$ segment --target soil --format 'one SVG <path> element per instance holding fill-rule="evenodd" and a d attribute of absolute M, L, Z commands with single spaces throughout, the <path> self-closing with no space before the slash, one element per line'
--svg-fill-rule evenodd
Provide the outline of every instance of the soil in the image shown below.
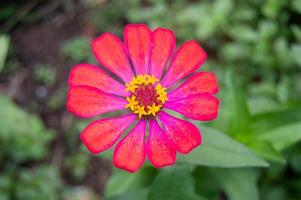
<path fill-rule="evenodd" d="M 7 80 L 4 86 L 4 92 L 10 96 L 25 109 L 32 110 L 33 102 L 39 102 L 33 106 L 48 127 L 55 130 L 55 139 L 50 146 L 49 162 L 56 165 L 60 168 L 64 182 L 70 185 L 87 185 L 91 187 L 99 194 L 103 194 L 104 185 L 107 180 L 110 173 L 110 167 L 107 162 L 96 157 L 91 158 L 87 172 L 83 182 L 80 183 L 70 176 L 67 169 L 61 169 L 64 159 L 68 153 L 66 142 L 66 131 L 69 127 L 72 120 L 72 115 L 67 112 L 64 107 L 54 110 L 46 109 L 46 99 L 62 87 L 66 87 L 66 81 L 68 77 L 68 72 L 72 63 L 62 56 L 60 50 L 62 43 L 77 36 L 87 35 L 92 38 L 95 34 L 93 27 L 88 23 L 86 18 L 88 10 L 82 6 L 80 2 L 74 1 L 74 8 L 68 12 L 62 9 L 62 1 L 56 0 L 51 1 L 47 4 L 38 4 L 34 8 L 38 18 L 34 23 L 25 25 L 21 23 L 15 25 L 11 31 L 12 49 L 20 65 L 20 69 L 4 78 Z M 49 88 L 43 88 L 40 83 L 32 79 L 34 68 L 41 64 L 46 64 L 54 67 L 57 73 L 56 83 Z M 3 87 L 0 83 L 1 91 Z M 77 142 L 80 144 L 79 137 Z"/>

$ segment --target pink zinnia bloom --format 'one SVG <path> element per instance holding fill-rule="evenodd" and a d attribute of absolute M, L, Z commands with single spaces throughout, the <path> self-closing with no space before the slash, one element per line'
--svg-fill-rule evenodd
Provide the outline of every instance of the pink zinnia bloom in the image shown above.
<path fill-rule="evenodd" d="M 124 132 L 133 124 L 135 125 L 116 146 L 113 157 L 113 164 L 117 167 L 133 172 L 139 169 L 147 156 L 150 162 L 156 167 L 162 167 L 174 164 L 176 159 L 176 152 L 186 154 L 196 147 L 201 144 L 201 134 L 197 127 L 188 121 L 175 117 L 167 113 L 168 109 L 175 111 L 190 119 L 204 121 L 212 120 L 217 117 L 219 101 L 214 95 L 218 92 L 218 85 L 214 74 L 209 72 L 195 72 L 205 62 L 207 55 L 200 45 L 194 40 L 187 41 L 174 52 L 175 46 L 175 35 L 170 29 L 158 28 L 152 31 L 144 24 L 129 24 L 125 28 L 122 42 L 118 37 L 110 33 L 104 33 L 92 42 L 92 49 L 95 56 L 102 66 L 121 79 L 122 83 L 113 78 L 97 66 L 86 64 L 79 64 L 72 68 L 68 82 L 69 88 L 67 100 L 67 110 L 80 117 L 87 118 L 113 111 L 124 110 L 124 114 L 118 117 L 97 120 L 88 125 L 79 136 L 89 151 L 96 154 L 106 150 L 114 145 Z M 191 74 L 188 79 L 175 89 L 169 88 Z M 149 123 L 148 133 L 145 129 Z M 166 67 L 170 59 L 169 67 Z M 166 69 L 166 73 L 162 72 Z"/>

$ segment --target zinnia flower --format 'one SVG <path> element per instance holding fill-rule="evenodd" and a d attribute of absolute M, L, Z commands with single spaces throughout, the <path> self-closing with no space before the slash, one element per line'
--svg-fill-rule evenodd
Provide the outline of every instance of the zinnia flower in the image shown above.
<path fill-rule="evenodd" d="M 115 75 L 115 79 L 100 67 L 88 64 L 80 64 L 73 67 L 71 71 L 68 83 L 69 87 L 67 101 L 67 110 L 80 117 L 87 118 L 114 111 L 124 110 L 124 114 L 118 117 L 101 119 L 94 121 L 83 130 L 80 137 L 89 151 L 95 154 L 104 151 L 113 146 L 125 131 L 130 129 L 117 145 L 114 151 L 113 164 L 117 167 L 133 172 L 139 169 L 147 156 L 150 162 L 156 167 L 162 167 L 174 164 L 176 159 L 176 152 L 186 154 L 196 147 L 201 144 L 201 134 L 197 127 L 188 121 L 173 116 L 166 111 L 173 110 L 190 119 L 203 121 L 214 120 L 217 116 L 219 100 L 213 95 L 219 91 L 214 73 L 195 71 L 205 62 L 207 55 L 200 45 L 194 40 L 187 41 L 174 52 L 175 46 L 175 36 L 171 30 L 163 28 L 158 28 L 152 31 L 144 24 L 130 24 L 125 27 L 123 38 L 124 43 L 117 37 L 110 33 L 104 33 L 92 42 L 92 49 L 96 58 L 102 66 Z M 190 75 L 185 82 L 182 80 Z"/>

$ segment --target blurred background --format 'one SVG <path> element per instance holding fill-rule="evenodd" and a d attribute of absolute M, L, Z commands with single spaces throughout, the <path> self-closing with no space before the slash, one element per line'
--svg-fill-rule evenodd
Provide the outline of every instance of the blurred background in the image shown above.
<path fill-rule="evenodd" d="M 0 200 L 93 200 L 98 199 L 121 200 L 207 200 L 301 200 L 301 18 L 301 0 L 110 0 L 1 0 L 0 5 Z M 123 27 L 128 23 L 144 23 L 155 29 L 159 26 L 174 29 L 178 45 L 186 40 L 197 39 L 208 53 L 208 60 L 201 70 L 210 70 L 216 72 L 219 81 L 221 105 L 219 117 L 214 123 L 197 123 L 205 138 L 203 146 L 187 157 L 179 157 L 179 164 L 160 171 L 147 164 L 134 175 L 112 168 L 110 157 L 103 154 L 92 156 L 82 145 L 79 138 L 80 131 L 87 125 L 89 121 L 76 118 L 66 111 L 65 106 L 68 72 L 73 65 L 81 62 L 95 63 L 90 47 L 90 40 L 106 31 L 122 36 Z"/>

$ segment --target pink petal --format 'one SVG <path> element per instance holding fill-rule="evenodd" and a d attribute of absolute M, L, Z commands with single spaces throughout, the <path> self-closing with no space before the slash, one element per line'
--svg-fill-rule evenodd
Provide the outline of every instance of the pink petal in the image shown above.
<path fill-rule="evenodd" d="M 175 37 L 172 31 L 168 29 L 161 28 L 157 28 L 152 34 L 153 40 L 153 46 L 152 50 L 150 66 L 150 70 L 151 74 L 160 79 L 166 65 L 174 49 L 176 41 L 175 42 Z"/>
<path fill-rule="evenodd" d="M 216 78 L 214 74 L 209 72 L 199 72 L 192 76 L 177 89 L 169 93 L 168 94 L 168 99 L 171 101 L 175 99 L 184 98 L 190 95 L 199 94 L 214 94 L 218 92 L 218 86 Z"/>
<path fill-rule="evenodd" d="M 130 172 L 134 172 L 140 168 L 144 161 L 146 156 L 144 140 L 145 140 L 146 122 L 145 120 L 140 120 L 134 129 L 129 132 L 117 145 L 114 152 L 113 159 L 113 163 L 116 167 L 124 169 Z"/>
<path fill-rule="evenodd" d="M 161 111 L 158 115 L 159 118 L 164 126 L 165 132 L 170 140 L 174 143 L 174 148 L 181 153 L 185 153 L 184 154 L 188 153 L 193 149 L 201 144 L 201 135 L 197 127 L 191 123 L 189 122 L 172 116 L 163 111 Z"/>
<path fill-rule="evenodd" d="M 100 68 L 96 66 L 88 64 L 81 64 L 74 66 L 71 71 L 68 82 L 69 87 L 72 87 L 78 85 L 85 85 L 97 88 L 105 92 L 123 96 L 129 95 L 127 94 L 129 93 L 125 92 L 125 87 L 120 83 L 114 79 L 112 78 Z"/>
<path fill-rule="evenodd" d="M 130 82 L 132 78 L 134 75 L 125 52 L 123 48 L 123 45 L 119 38 L 114 35 L 110 33 L 104 33 L 101 35 L 92 42 L 92 49 L 95 56 L 98 61 L 106 68 L 120 77 L 126 82 Z"/>
<path fill-rule="evenodd" d="M 124 34 L 124 39 L 125 47 L 127 50 L 137 75 L 140 74 L 148 74 L 149 70 L 149 65 L 151 46 L 151 31 L 146 25 L 142 24 L 130 24 L 125 27 Z"/>
<path fill-rule="evenodd" d="M 178 112 L 189 118 L 196 120 L 206 121 L 216 119 L 218 113 L 219 101 L 218 99 L 213 96 L 206 94 L 202 94 L 198 95 L 191 95 L 185 98 L 176 100 L 174 101 L 169 101 L 165 103 L 164 107 Z"/>
<path fill-rule="evenodd" d="M 150 123 L 150 127 L 148 141 L 146 147 L 147 154 L 150 161 L 155 167 L 163 167 L 165 166 L 174 164 L 174 163 L 176 159 L 176 151 L 170 148 L 171 145 L 169 140 L 166 135 L 161 129 L 158 124 L 156 120 L 151 120 Z"/>
<path fill-rule="evenodd" d="M 191 40 L 186 42 L 179 48 L 175 54 L 174 58 L 172 60 L 169 68 L 166 74 L 163 79 L 162 84 L 166 87 L 170 86 L 171 85 L 182 78 L 193 72 L 202 65 L 205 61 L 207 56 L 206 53 L 199 44 L 195 41 Z"/>
<path fill-rule="evenodd" d="M 87 86 L 75 86 L 70 88 L 68 92 L 67 101 L 67 109 L 74 114 L 84 118 L 89 117 L 108 112 L 113 111 L 124 109 L 127 103 L 124 99 L 105 93 L 98 89 L 93 87 Z"/>
<path fill-rule="evenodd" d="M 127 115 L 115 118 L 111 118 L 98 120 L 93 122 L 86 127 L 81 134 L 80 137 L 83 142 L 89 151 L 93 153 L 99 153 L 106 150 L 112 146 L 118 139 L 125 130 L 133 123 L 136 118 L 136 116 L 131 114 L 132 115 Z"/>

